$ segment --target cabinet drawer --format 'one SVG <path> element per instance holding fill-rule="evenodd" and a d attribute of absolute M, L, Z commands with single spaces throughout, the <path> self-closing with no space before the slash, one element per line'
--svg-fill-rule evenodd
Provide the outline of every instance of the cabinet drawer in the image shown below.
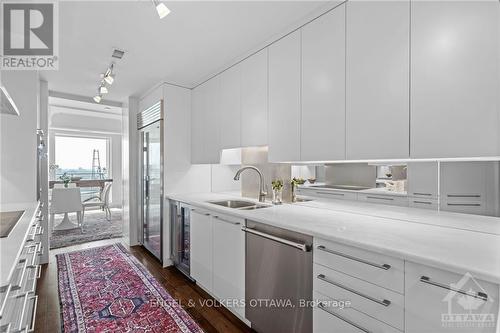
<path fill-rule="evenodd" d="M 330 333 L 334 332 L 343 333 L 358 333 L 362 332 L 377 333 L 400 333 L 400 331 L 352 308 L 348 307 L 342 308 L 336 305 L 334 300 L 317 292 L 314 292 L 313 296 L 316 302 L 316 306 L 313 310 L 313 333 Z"/>
<path fill-rule="evenodd" d="M 458 195 L 454 195 L 450 196 L 446 196 L 442 199 L 441 204 L 441 210 L 445 211 L 449 211 L 468 214 L 477 214 L 482 215 L 486 214 L 486 208 L 485 201 L 481 200 L 481 196 L 467 195 L 460 196 Z"/>
<path fill-rule="evenodd" d="M 404 296 L 400 294 L 336 271 L 314 263 L 314 290 L 333 299 L 350 300 L 351 307 L 388 324 L 401 330 L 404 330 Z"/>
<path fill-rule="evenodd" d="M 345 191 L 339 191 L 325 190 L 308 188 L 304 189 L 305 188 L 299 188 L 297 193 L 300 194 L 310 196 L 325 198 L 329 199 L 350 200 L 357 200 L 357 193 L 353 192 Z"/>
<path fill-rule="evenodd" d="M 374 284 L 400 293 L 404 292 L 404 260 L 391 257 L 349 246 L 315 238 L 314 241 L 314 262 Z"/>
<path fill-rule="evenodd" d="M 410 198 L 409 199 L 409 206 L 414 208 L 418 208 L 434 210 L 438 210 L 438 201 L 435 199 L 430 199 L 423 197 L 412 197 Z"/>
<path fill-rule="evenodd" d="M 476 279 L 469 273 L 459 274 L 414 263 L 406 262 L 405 287 L 405 313 L 406 333 L 421 333 L 425 332 L 440 333 L 452 332 L 475 333 L 491 333 L 496 332 L 496 325 L 499 308 L 498 300 L 499 290 L 498 285 Z"/>
<path fill-rule="evenodd" d="M 10 296 L 6 307 L 5 312 L 0 321 L 0 330 L 8 332 L 34 332 L 36 309 L 37 308 L 38 296 L 32 293 L 26 293 L 22 294 Z"/>
<path fill-rule="evenodd" d="M 358 197 L 357 195 L 359 201 L 364 201 L 372 203 L 376 203 L 389 205 L 404 206 L 408 206 L 408 198 L 405 196 L 380 195 L 376 194 L 372 194 L 358 193 Z"/>

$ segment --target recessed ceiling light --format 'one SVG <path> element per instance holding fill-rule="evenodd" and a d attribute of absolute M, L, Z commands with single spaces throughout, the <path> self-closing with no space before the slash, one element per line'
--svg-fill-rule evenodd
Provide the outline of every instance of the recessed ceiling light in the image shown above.
<path fill-rule="evenodd" d="M 170 10 L 164 3 L 160 2 L 157 0 L 152 0 L 156 8 L 156 10 L 160 18 L 161 19 L 162 19 L 167 16 L 170 12 Z"/>
<path fill-rule="evenodd" d="M 99 95 L 94 96 L 93 98 L 96 103 L 100 103 L 102 99 L 103 98 Z"/>

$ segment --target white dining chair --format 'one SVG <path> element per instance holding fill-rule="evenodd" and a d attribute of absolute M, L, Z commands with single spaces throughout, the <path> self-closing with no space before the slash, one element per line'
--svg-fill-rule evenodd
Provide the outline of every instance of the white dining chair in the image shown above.
<path fill-rule="evenodd" d="M 53 187 L 52 193 L 50 211 L 50 225 L 51 231 L 55 230 L 67 230 L 82 227 L 82 217 L 83 205 L 82 205 L 80 188 L 76 187 L 60 188 Z M 56 227 L 54 227 L 54 218 L 55 214 L 65 214 L 61 223 Z M 77 226 L 69 220 L 68 215 L 71 212 L 77 212 Z"/>
<path fill-rule="evenodd" d="M 84 222 L 85 210 L 88 208 L 94 207 L 98 207 L 102 209 L 105 213 L 106 220 L 111 221 L 111 211 L 109 205 L 109 196 L 112 183 L 109 182 L 105 184 L 103 189 L 98 197 L 94 197 L 89 199 L 83 203 L 82 224 L 82 226 Z"/>

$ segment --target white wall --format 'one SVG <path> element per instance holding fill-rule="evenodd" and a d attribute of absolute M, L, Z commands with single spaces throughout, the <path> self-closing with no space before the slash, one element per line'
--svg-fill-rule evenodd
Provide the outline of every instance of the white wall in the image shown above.
<path fill-rule="evenodd" d="M 36 142 L 37 117 L 39 102 L 39 77 L 37 71 L 2 71 L 1 80 L 18 107 L 20 115 L 18 116 L 0 114 L 0 204 L 36 201 Z"/>
<path fill-rule="evenodd" d="M 67 135 L 87 137 L 108 138 L 110 142 L 111 157 L 109 162 L 110 174 L 113 179 L 113 184 L 111 190 L 111 207 L 122 207 L 122 123 L 121 115 L 100 115 L 96 113 L 50 105 L 49 108 L 49 148 L 50 164 L 54 164 L 54 135 Z M 85 115 L 86 112 L 91 115 Z"/>

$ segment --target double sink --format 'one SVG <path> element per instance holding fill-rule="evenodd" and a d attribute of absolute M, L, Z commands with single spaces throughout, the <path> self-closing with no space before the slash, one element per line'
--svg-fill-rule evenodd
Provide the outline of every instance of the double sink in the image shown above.
<path fill-rule="evenodd" d="M 229 208 L 240 210 L 252 210 L 271 207 L 272 205 L 253 202 L 252 201 L 238 200 L 221 200 L 219 201 L 206 201 L 209 203 L 217 205 L 224 207 Z M 297 198 L 295 202 L 305 202 L 313 200 L 311 199 L 301 198 Z"/>
<path fill-rule="evenodd" d="M 250 201 L 238 200 L 222 200 L 220 201 L 208 201 L 208 203 L 218 205 L 223 207 L 241 210 L 252 210 L 264 208 L 271 207 L 271 205 L 258 203 Z"/>

